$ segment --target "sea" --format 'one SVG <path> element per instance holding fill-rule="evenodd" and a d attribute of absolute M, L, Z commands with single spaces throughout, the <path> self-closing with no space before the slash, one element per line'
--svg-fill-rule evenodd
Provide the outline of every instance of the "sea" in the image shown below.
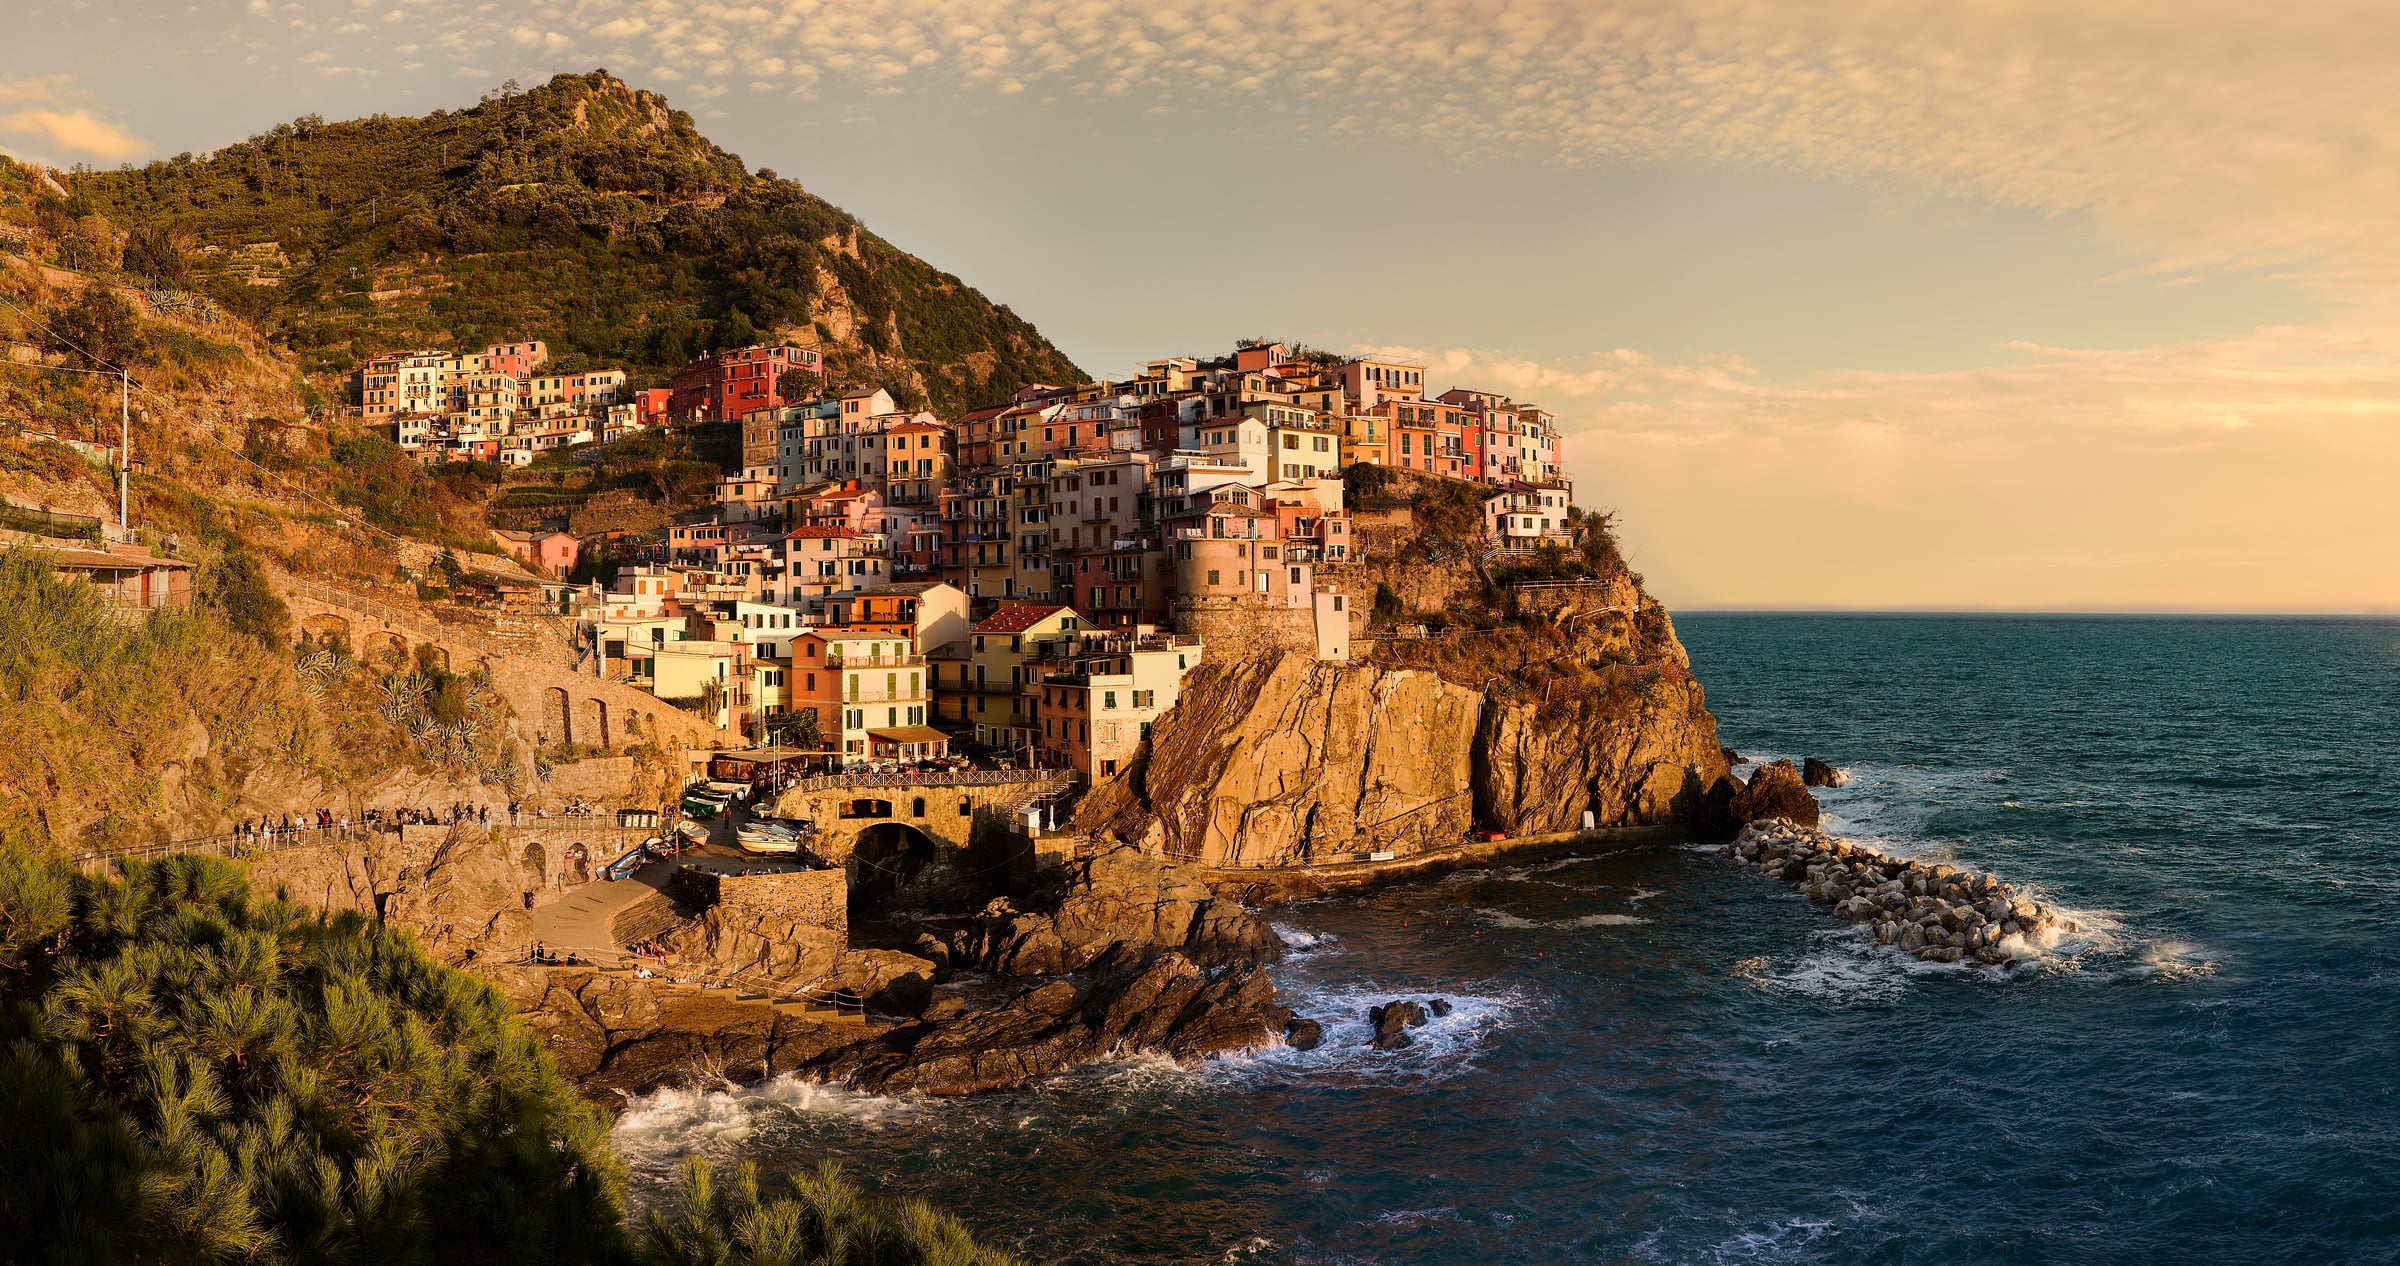
<path fill-rule="evenodd" d="M 2357 619 L 1691 614 L 1677 622 L 1727 743 L 1749 759 L 1818 756 L 1849 772 L 1847 785 L 1821 793 L 1828 830 L 1896 852 L 1989 871 L 2063 910 L 2083 932 L 2015 970 L 1924 964 L 1882 948 L 1790 890 L 1696 846 L 1662 846 L 1490 871 L 1272 912 L 1295 953 L 1275 973 L 1285 1002 L 1326 1023 L 1325 1045 L 1179 1067 L 1156 1058 L 1088 1066 L 1018 1092 L 955 1100 L 865 1095 L 786 1079 L 742 1090 L 666 1090 L 630 1102 L 614 1133 L 639 1205 L 669 1204 L 683 1156 L 798 1171 L 829 1157 L 875 1193 L 925 1197 L 997 1244 L 1054 1263 L 2239 1263 L 2400 1262 L 2400 621 Z M 1389 999 L 1451 1002 L 1404 1052 L 1367 1050 L 1366 1008 Z"/>

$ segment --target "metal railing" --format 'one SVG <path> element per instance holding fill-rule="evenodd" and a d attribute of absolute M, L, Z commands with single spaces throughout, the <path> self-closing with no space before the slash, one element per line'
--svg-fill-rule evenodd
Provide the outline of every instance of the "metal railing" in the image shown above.
<path fill-rule="evenodd" d="M 448 643 L 479 655 L 494 657 L 505 656 L 506 651 L 475 635 L 457 631 L 434 621 L 425 620 L 382 602 L 281 573 L 272 573 L 290 592 L 315 602 L 353 612 L 414 633 L 429 640 Z"/>
<path fill-rule="evenodd" d="M 1029 770 L 981 770 L 950 772 L 903 771 L 891 773 L 849 773 L 812 776 L 796 780 L 785 787 L 786 791 L 806 791 L 885 786 L 982 786 L 1071 780 L 1072 771 L 1049 769 Z"/>

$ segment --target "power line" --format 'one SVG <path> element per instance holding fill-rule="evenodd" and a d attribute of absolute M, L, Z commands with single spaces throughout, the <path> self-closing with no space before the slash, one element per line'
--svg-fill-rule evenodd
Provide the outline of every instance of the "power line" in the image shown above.
<path fill-rule="evenodd" d="M 346 523 L 355 520 L 359 526 L 398 545 L 425 545 L 385 530 L 367 520 L 352 507 L 345 507 L 300 484 L 296 484 L 257 462 L 228 443 L 212 429 L 195 427 L 203 432 L 210 441 L 244 463 L 288 489 L 333 511 Z M 112 363 L 64 336 L 30 312 L 5 296 L 0 296 L 0 302 L 52 338 L 96 364 L 105 365 Z M 157 401 L 164 409 L 181 413 L 177 402 L 131 377 L 129 368 L 119 364 L 114 374 L 131 387 L 139 388 L 147 398 Z M 96 370 L 73 370 L 77 372 L 100 373 Z M 40 366 L 44 370 L 66 367 Z"/>

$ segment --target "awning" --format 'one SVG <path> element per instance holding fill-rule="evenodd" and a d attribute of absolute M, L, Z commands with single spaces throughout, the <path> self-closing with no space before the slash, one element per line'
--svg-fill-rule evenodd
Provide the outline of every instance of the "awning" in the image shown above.
<path fill-rule="evenodd" d="M 908 726 L 886 729 L 871 729 L 867 732 L 871 738 L 897 743 L 911 743 L 948 742 L 951 736 L 940 730 L 925 726 Z"/>

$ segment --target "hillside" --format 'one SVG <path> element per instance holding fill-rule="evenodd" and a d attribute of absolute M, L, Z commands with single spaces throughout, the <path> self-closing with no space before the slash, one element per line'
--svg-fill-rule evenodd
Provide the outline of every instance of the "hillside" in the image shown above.
<path fill-rule="evenodd" d="M 326 394 L 367 354 L 405 346 L 474 346 L 506 338 L 545 339 L 560 370 L 621 365 L 649 386 L 703 352 L 776 337 L 821 350 L 835 381 L 874 380 L 911 403 L 950 413 L 999 401 L 1027 382 L 1081 382 L 1085 376 L 1029 324 L 953 276 L 893 246 L 795 181 L 747 169 L 658 96 L 597 71 L 420 118 L 378 116 L 333 124 L 308 116 L 202 158 L 185 154 L 138 169 L 73 175 L 66 198 L 40 202 L 57 267 L 121 269 L 133 279 L 202 293 L 296 352 L 313 387 Z"/>

